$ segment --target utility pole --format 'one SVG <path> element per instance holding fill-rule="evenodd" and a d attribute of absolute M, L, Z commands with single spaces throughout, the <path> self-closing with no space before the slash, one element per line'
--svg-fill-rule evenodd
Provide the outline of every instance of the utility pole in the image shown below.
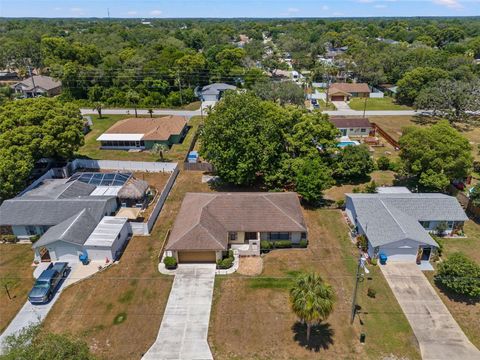
<path fill-rule="evenodd" d="M 359 283 L 362 279 L 363 282 L 363 274 L 361 274 L 362 262 L 362 255 L 360 254 L 358 261 L 357 271 L 356 274 L 356 278 L 353 296 L 352 303 L 351 315 L 351 319 L 350 323 L 353 324 L 356 312 L 356 310 L 357 304 L 356 304 L 358 288 Z"/>
<path fill-rule="evenodd" d="M 179 91 L 181 104 L 182 106 L 183 104 L 182 92 L 181 81 L 180 72 L 178 70 L 177 75 L 177 77 L 179 85 L 179 87 L 180 93 Z"/>
<path fill-rule="evenodd" d="M 28 66 L 28 70 L 30 78 L 32 79 L 33 91 L 32 90 L 33 97 L 36 97 L 36 87 L 34 77 L 32 73 L 32 71 L 30 66 Z"/>
<path fill-rule="evenodd" d="M 366 110 L 367 103 L 368 97 L 365 97 L 364 107 L 363 112 L 363 118 L 365 118 Z"/>

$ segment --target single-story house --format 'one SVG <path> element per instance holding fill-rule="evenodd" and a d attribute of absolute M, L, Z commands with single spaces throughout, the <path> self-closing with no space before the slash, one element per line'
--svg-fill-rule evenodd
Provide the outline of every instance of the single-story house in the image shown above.
<path fill-rule="evenodd" d="M 367 137 L 373 131 L 373 127 L 367 118 L 363 118 L 359 117 L 355 118 L 335 117 L 330 117 L 329 120 L 341 133 L 341 136 L 349 136 L 356 137 L 354 136 Z"/>
<path fill-rule="evenodd" d="M 51 96 L 60 95 L 62 87 L 62 83 L 48 76 L 38 75 L 34 75 L 11 86 L 13 90 L 17 93 L 21 93 L 25 97 L 29 98 L 37 96 Z"/>
<path fill-rule="evenodd" d="M 223 83 L 214 83 L 205 86 L 199 90 L 199 89 L 196 90 L 197 96 L 203 101 L 219 101 L 225 91 L 230 90 L 234 91 L 238 88 L 235 86 Z"/>
<path fill-rule="evenodd" d="M 281 240 L 290 240 L 294 243 L 299 243 L 301 239 L 307 239 L 307 230 L 297 193 L 288 192 L 284 193 L 270 193 L 250 192 L 248 193 L 187 193 L 183 201 L 171 232 L 165 249 L 168 256 L 175 256 L 180 263 L 199 262 L 214 262 L 222 257 L 232 245 L 247 245 L 253 242 L 259 245 L 260 240 L 276 241 Z"/>
<path fill-rule="evenodd" d="M 349 101 L 351 98 L 356 97 L 368 98 L 370 96 L 371 90 L 367 83 L 334 83 L 329 86 L 328 92 L 328 101 Z"/>
<path fill-rule="evenodd" d="M 0 70 L 0 82 L 18 81 L 19 80 L 18 73 L 13 71 L 5 70 Z"/>
<path fill-rule="evenodd" d="M 188 131 L 186 116 L 169 116 L 154 118 L 130 118 L 118 121 L 105 132 L 96 139 L 100 142 L 102 149 L 150 149 L 157 143 L 169 146 L 180 143 Z"/>
<path fill-rule="evenodd" d="M 35 253 L 35 260 L 40 261 L 56 261 L 79 262 L 79 255 L 86 252 L 90 260 L 106 260 L 113 261 L 117 259 L 122 249 L 125 242 L 131 233 L 130 226 L 126 218 L 122 218 L 106 216 L 98 223 L 92 216 L 87 209 L 83 209 L 79 213 L 52 227 L 37 241 L 32 246 Z"/>
<path fill-rule="evenodd" d="M 348 218 L 355 227 L 357 234 L 366 236 L 368 243 L 368 253 L 370 257 L 375 258 L 381 253 L 387 255 L 389 261 L 399 261 L 416 262 L 417 258 L 428 261 L 438 245 L 429 233 L 435 232 L 441 222 L 447 226 L 446 234 L 450 234 L 463 229 L 464 222 L 469 219 L 455 197 L 437 193 L 405 193 L 402 189 L 402 193 L 350 194 L 346 194 L 345 212 Z"/>

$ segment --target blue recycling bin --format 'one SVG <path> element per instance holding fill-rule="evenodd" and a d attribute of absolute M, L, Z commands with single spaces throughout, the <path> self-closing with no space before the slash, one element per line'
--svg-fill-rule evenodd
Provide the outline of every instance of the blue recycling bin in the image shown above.
<path fill-rule="evenodd" d="M 88 257 L 88 254 L 85 249 L 79 256 L 79 260 L 81 261 L 83 265 L 88 265 L 90 261 Z"/>
<path fill-rule="evenodd" d="M 381 253 L 379 254 L 380 264 L 382 265 L 386 265 L 387 260 L 387 256 L 383 253 Z"/>

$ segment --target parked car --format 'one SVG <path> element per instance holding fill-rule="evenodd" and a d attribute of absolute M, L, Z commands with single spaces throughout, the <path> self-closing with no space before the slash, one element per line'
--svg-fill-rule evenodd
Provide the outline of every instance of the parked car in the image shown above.
<path fill-rule="evenodd" d="M 52 262 L 41 274 L 36 281 L 33 287 L 28 296 L 28 300 L 33 304 L 40 304 L 45 303 L 51 300 L 60 281 L 68 275 L 69 269 L 67 262 L 58 262 L 54 264 Z"/>

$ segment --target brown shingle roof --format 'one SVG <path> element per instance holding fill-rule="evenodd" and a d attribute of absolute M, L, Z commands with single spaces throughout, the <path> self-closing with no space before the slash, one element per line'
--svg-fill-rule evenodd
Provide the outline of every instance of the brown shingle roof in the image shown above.
<path fill-rule="evenodd" d="M 334 83 L 330 85 L 330 91 L 338 90 L 344 92 L 353 93 L 370 93 L 371 91 L 367 83 Z"/>
<path fill-rule="evenodd" d="M 369 122 L 368 118 L 348 118 L 332 117 L 328 120 L 337 128 L 365 128 L 372 127 L 371 123 Z"/>
<path fill-rule="evenodd" d="M 104 133 L 109 134 L 144 134 L 142 140 L 153 140 L 164 141 L 168 140 L 171 135 L 176 135 L 180 134 L 187 123 L 186 117 L 180 116 L 175 116 L 172 115 L 158 118 L 130 118 L 118 121 Z"/>
<path fill-rule="evenodd" d="M 182 203 L 167 244 L 166 250 L 226 250 L 228 245 L 228 231 L 277 232 L 303 232 L 307 231 L 297 194 L 292 192 L 285 193 L 187 193 Z"/>

